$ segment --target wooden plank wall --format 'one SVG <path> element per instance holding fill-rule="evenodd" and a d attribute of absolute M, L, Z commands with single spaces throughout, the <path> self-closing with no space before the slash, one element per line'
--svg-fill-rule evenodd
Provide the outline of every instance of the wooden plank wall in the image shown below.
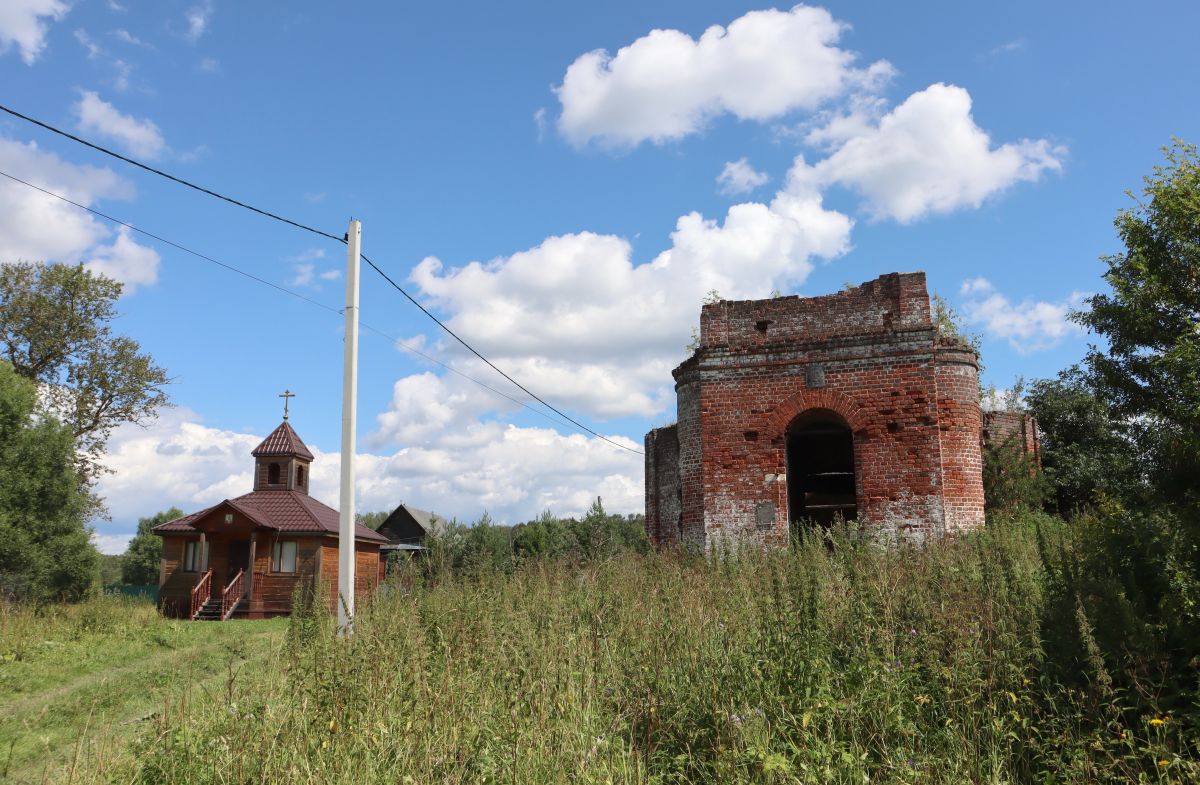
<path fill-rule="evenodd" d="M 356 604 L 367 601 L 379 584 L 379 548 L 378 544 L 358 543 L 356 549 L 355 580 L 355 590 Z M 321 559 L 320 580 L 328 601 L 330 612 L 336 612 L 338 592 L 338 544 L 336 538 L 330 537 L 324 543 L 321 550 Z"/>
<path fill-rule="evenodd" d="M 291 612 L 293 594 L 298 584 L 308 581 L 322 585 L 331 612 L 336 611 L 338 572 L 337 541 L 336 537 L 279 537 L 297 542 L 297 572 L 290 574 L 270 572 L 270 559 L 274 538 L 260 535 L 255 548 L 253 591 L 250 613 L 255 616 L 287 614 Z M 203 573 L 182 571 L 185 542 L 199 542 L 199 536 L 164 536 L 162 573 L 164 579 L 160 589 L 160 607 L 164 615 L 186 618 L 190 607 L 191 591 Z M 359 543 L 356 555 L 356 602 L 366 601 L 380 583 L 379 545 Z M 228 560 L 228 542 L 220 538 L 209 539 L 209 565 L 213 571 L 213 592 L 215 597 L 225 586 Z"/>

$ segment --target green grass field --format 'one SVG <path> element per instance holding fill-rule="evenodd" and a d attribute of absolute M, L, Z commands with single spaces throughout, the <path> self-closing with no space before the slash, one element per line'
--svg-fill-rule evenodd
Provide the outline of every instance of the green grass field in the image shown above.
<path fill-rule="evenodd" d="M 71 781 L 85 776 L 95 779 L 129 765 L 133 741 L 144 737 L 163 714 L 191 704 L 208 705 L 218 702 L 232 672 L 238 673 L 250 663 L 261 663 L 282 643 L 286 625 L 284 621 L 190 624 L 161 618 L 150 603 L 108 596 L 75 606 L 54 606 L 38 611 L 0 607 L 0 782 L 27 783 Z"/>
<path fill-rule="evenodd" d="M 1097 783 L 1198 782 L 1195 673 L 1190 693 L 1124 679 L 1100 655 L 1086 603 L 1064 600 L 1045 553 L 1072 554 L 1069 529 L 1045 518 L 1040 532 L 1029 523 L 1004 525 L 924 549 L 886 548 L 847 536 L 768 553 L 705 560 L 631 555 L 588 565 L 529 562 L 511 574 L 485 572 L 471 576 L 413 576 L 416 589 L 387 588 L 360 614 L 352 641 L 339 640 L 323 613 L 267 623 L 190 624 L 160 620 L 146 607 L 105 600 L 40 616 L 11 610 L 3 619 L 4 661 L 0 675 L 0 738 L 10 750 L 9 781 L 176 783 Z"/>

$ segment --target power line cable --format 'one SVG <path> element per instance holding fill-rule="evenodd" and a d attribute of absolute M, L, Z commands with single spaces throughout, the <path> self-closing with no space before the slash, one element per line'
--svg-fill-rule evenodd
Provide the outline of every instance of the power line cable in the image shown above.
<path fill-rule="evenodd" d="M 0 110 L 54 133 L 137 167 L 203 193 L 275 220 L 329 239 L 344 243 L 346 239 L 235 199 L 148 165 L 19 112 L 0 103 Z"/>
<path fill-rule="evenodd" d="M 337 236 L 224 195 L 128 157 L 0 104 L 0 110 L 54 133 L 142 169 L 203 193 L 299 229 L 345 244 L 346 238 Z M 399 292 L 459 343 L 516 387 L 544 406 L 576 427 L 596 437 L 609 444 L 637 454 L 643 452 L 611 440 L 576 420 L 547 402 L 498 367 L 459 336 L 409 294 L 377 266 L 364 254 L 360 254 L 362 259 Z M 282 288 L 261 279 L 256 279 L 302 299 L 308 299 L 297 293 Z M 71 202 L 77 206 L 113 221 L 128 226 L 90 208 Z M 162 238 L 154 237 L 171 245 L 176 245 Z M 30 185 L 53 196 L 58 195 Z M 253 278 L 250 274 L 236 271 Z M 175 246 L 190 253 L 188 249 Z M 224 265 L 209 258 L 214 263 Z"/>
<path fill-rule="evenodd" d="M 406 291 L 364 254 L 360 254 L 365 262 L 414 305 L 459 343 L 516 387 L 547 408 L 568 421 L 576 427 L 616 447 L 639 454 L 645 454 L 640 451 L 614 441 L 572 418 L 531 391 L 493 363 L 452 330 Z"/>
<path fill-rule="evenodd" d="M 165 238 L 140 228 L 95 209 L 43 188 L 1 170 L 0 175 L 44 194 L 60 200 L 104 219 L 197 257 L 216 265 L 333 313 L 340 315 L 340 311 L 295 291 L 279 285 Z"/>
<path fill-rule="evenodd" d="M 0 175 L 35 190 L 128 229 L 228 270 L 338 316 L 342 315 L 343 311 L 320 302 L 293 290 L 282 286 L 149 231 L 145 230 L 100 211 L 77 202 L 0 170 Z M 403 350 L 420 357 L 436 365 L 542 417 L 557 425 L 568 425 L 563 421 L 553 418 L 544 412 L 454 368 L 432 356 L 405 344 L 399 339 L 364 322 L 363 328 L 386 338 Z"/>

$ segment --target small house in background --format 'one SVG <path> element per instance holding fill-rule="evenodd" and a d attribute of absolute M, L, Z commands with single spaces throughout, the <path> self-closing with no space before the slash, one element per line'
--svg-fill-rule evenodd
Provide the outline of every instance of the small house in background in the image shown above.
<path fill-rule="evenodd" d="M 323 587 L 331 612 L 336 609 L 338 584 L 339 512 L 308 495 L 312 454 L 288 422 L 285 409 L 284 421 L 251 453 L 255 460 L 253 491 L 249 493 L 155 527 L 154 532 L 164 539 L 160 574 L 160 606 L 164 614 L 193 619 L 225 620 L 233 616 L 252 618 L 290 614 L 296 587 Z M 380 549 L 386 538 L 366 527 L 356 523 L 355 595 L 359 599 L 373 590 L 380 580 Z"/>
<path fill-rule="evenodd" d="M 381 558 L 385 561 L 389 554 L 415 555 L 425 549 L 427 536 L 444 533 L 445 521 L 434 514 L 402 503 L 377 527 L 376 532 L 388 541 L 381 546 Z"/>

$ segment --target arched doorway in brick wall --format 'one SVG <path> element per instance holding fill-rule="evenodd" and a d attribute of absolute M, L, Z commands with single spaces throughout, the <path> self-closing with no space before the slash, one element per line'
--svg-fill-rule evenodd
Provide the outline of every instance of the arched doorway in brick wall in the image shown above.
<path fill-rule="evenodd" d="M 854 441 L 850 426 L 841 416 L 829 409 L 811 409 L 796 416 L 786 428 L 786 454 L 789 520 L 793 524 L 810 521 L 826 526 L 831 525 L 839 516 L 846 521 L 857 517 Z"/>

